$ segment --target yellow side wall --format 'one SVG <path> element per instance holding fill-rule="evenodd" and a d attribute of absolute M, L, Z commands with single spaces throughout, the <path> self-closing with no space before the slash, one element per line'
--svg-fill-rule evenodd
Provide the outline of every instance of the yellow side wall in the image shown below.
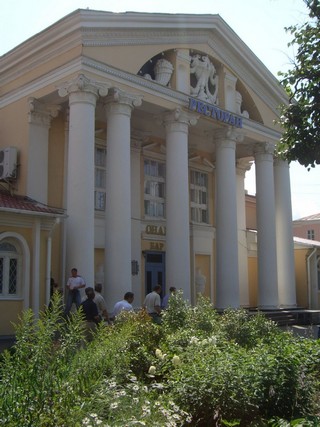
<path fill-rule="evenodd" d="M 297 249 L 294 251 L 295 259 L 295 273 L 296 283 L 297 305 L 300 307 L 308 307 L 308 286 L 307 271 L 306 258 L 308 253 L 308 249 Z"/>
<path fill-rule="evenodd" d="M 250 307 L 257 307 L 258 303 L 258 273 L 257 258 L 255 257 L 249 257 L 248 260 L 248 270 L 249 292 L 249 303 Z"/>
<path fill-rule="evenodd" d="M 204 294 L 202 294 L 206 297 L 211 298 L 211 291 L 210 286 L 211 280 L 211 273 L 212 269 L 210 266 L 210 256 L 208 255 L 195 255 L 195 275 L 198 267 L 201 271 L 202 275 L 206 277 L 206 281 Z"/>

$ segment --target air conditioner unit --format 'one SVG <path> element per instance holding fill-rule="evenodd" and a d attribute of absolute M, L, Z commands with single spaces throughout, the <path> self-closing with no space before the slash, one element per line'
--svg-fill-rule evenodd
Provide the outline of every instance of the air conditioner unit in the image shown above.
<path fill-rule="evenodd" d="M 16 179 L 17 175 L 17 149 L 14 147 L 6 147 L 8 148 L 0 149 L 0 180 L 8 179 L 6 180 L 15 179 Z"/>

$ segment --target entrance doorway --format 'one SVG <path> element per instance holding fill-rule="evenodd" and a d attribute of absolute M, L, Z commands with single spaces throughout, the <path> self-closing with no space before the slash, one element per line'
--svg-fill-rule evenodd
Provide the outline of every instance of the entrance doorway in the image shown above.
<path fill-rule="evenodd" d="M 165 295 L 165 252 L 157 252 L 147 251 L 145 254 L 145 261 L 146 259 L 145 268 L 145 290 L 146 294 L 151 292 L 154 286 L 158 284 L 161 285 L 162 289 L 161 296 Z"/>

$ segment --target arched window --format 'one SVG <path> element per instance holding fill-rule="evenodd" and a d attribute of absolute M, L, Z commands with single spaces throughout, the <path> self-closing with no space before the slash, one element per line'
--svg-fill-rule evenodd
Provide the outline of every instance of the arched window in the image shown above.
<path fill-rule="evenodd" d="M 22 258 L 20 248 L 13 241 L 5 240 L 0 243 L 0 299 L 13 299 L 17 298 L 21 296 L 21 264 Z"/>

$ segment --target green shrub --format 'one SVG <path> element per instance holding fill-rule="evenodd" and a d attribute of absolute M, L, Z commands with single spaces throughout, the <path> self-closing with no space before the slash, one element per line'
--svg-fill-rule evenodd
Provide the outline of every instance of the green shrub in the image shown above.
<path fill-rule="evenodd" d="M 26 311 L 16 329 L 16 343 L 12 352 L 5 351 L 0 362 L 0 424 L 9 427 L 64 427 L 101 426 L 119 427 L 139 425 L 160 427 L 191 426 L 203 427 L 234 426 L 256 427 L 260 426 L 319 426 L 320 366 L 320 340 L 300 339 L 289 333 L 284 333 L 262 315 L 251 316 L 243 310 L 229 310 L 219 315 L 206 298 L 200 298 L 196 307 L 191 307 L 183 298 L 182 293 L 177 293 L 170 301 L 168 310 L 164 313 L 162 326 L 154 324 L 144 311 L 136 313 L 122 313 L 112 327 L 100 325 L 90 342 L 85 342 L 82 314 L 77 312 L 67 320 L 62 316 L 60 302 L 54 301 L 52 309 L 45 311 L 37 321 L 31 311 Z"/>

